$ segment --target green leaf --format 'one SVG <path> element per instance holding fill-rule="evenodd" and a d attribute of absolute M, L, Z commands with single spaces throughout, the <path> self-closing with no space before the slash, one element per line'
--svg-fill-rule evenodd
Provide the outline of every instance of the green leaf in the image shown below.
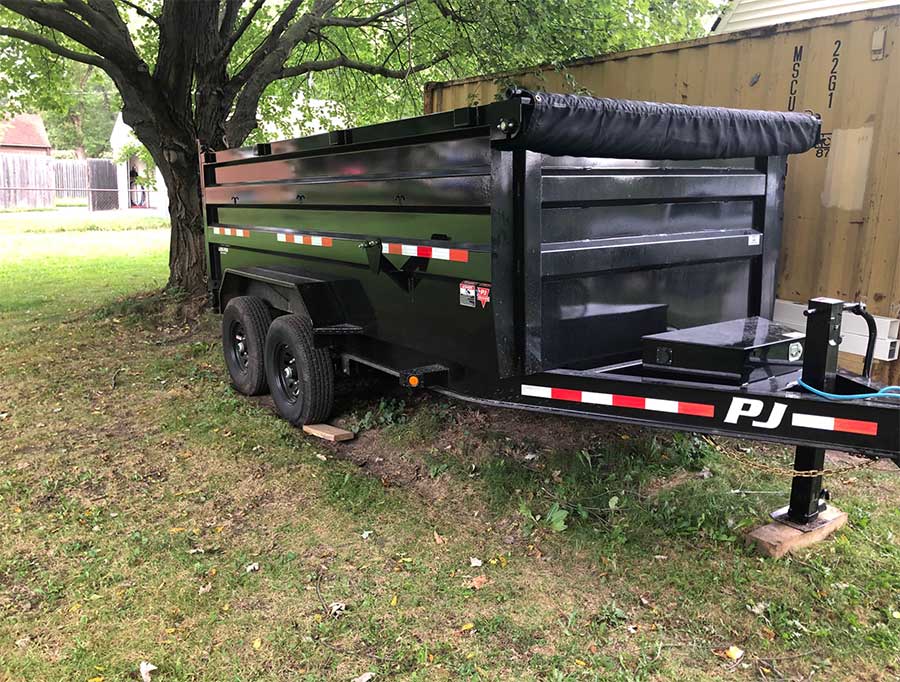
<path fill-rule="evenodd" d="M 546 515 L 546 524 L 555 532 L 561 532 L 567 529 L 566 519 L 569 514 L 568 510 L 561 509 L 557 503 L 554 503 L 550 508 Z"/>

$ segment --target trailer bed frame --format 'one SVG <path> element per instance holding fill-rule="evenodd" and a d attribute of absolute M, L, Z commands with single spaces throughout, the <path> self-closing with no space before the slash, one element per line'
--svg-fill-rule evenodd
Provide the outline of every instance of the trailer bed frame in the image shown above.
<path fill-rule="evenodd" d="M 582 130 L 559 136 L 556 123 L 541 131 L 534 114 L 559 115 L 541 95 L 521 94 L 505 101 L 406 120 L 223 151 L 200 150 L 211 300 L 218 311 L 235 296 L 257 296 L 277 314 L 308 316 L 316 347 L 327 347 L 347 371 L 356 362 L 393 374 L 405 387 L 427 387 L 451 397 L 488 405 L 791 445 L 797 447 L 787 523 L 810 531 L 826 503 L 821 477 L 827 447 L 900 461 L 900 403 L 886 399 L 829 400 L 812 394 L 800 385 L 839 395 L 877 392 L 880 386 L 869 379 L 870 356 L 863 377 L 837 371 L 842 311 L 864 312 L 864 306 L 826 298 L 810 300 L 801 369 L 741 373 L 739 382 L 720 380 L 714 362 L 671 377 L 640 358 L 642 338 L 738 318 L 772 318 L 787 154 L 811 147 L 820 123 L 804 114 L 752 114 L 754 133 L 698 150 L 682 139 L 676 146 L 645 146 L 638 123 L 620 157 L 595 147 L 589 128 L 595 115 L 578 97 L 564 99 Z M 695 110 L 667 105 L 650 109 L 691 136 Z M 720 133 L 750 120 L 740 112 L 724 110 L 710 114 Z M 587 146 L 591 156 L 559 156 Z"/>

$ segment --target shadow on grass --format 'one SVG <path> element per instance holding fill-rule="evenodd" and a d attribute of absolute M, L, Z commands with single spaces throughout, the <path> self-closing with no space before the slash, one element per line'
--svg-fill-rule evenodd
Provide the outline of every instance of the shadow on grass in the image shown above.
<path fill-rule="evenodd" d="M 158 290 L 146 291 L 117 299 L 90 312 L 89 317 L 94 320 L 115 319 L 129 325 L 146 329 L 180 327 L 186 325 L 195 326 L 200 322 L 207 309 L 208 299 L 206 295 L 191 296 L 184 291 L 176 288 L 165 288 Z"/>

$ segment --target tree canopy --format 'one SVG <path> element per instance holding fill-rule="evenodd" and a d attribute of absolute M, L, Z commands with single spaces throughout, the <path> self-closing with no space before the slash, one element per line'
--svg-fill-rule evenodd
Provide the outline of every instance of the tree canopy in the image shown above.
<path fill-rule="evenodd" d="M 536 0 L 526 3 L 507 0 L 433 0 L 386 5 L 382 3 L 341 2 L 347 16 L 367 16 L 378 7 L 390 21 L 370 21 L 363 36 L 351 30 L 361 22 L 335 22 L 317 43 L 299 45 L 289 59 L 287 70 L 304 71 L 300 65 L 315 59 L 321 66 L 293 77 L 288 73 L 269 83 L 258 106 L 259 118 L 284 127 L 336 117 L 351 124 L 363 124 L 421 113 L 422 87 L 426 81 L 441 80 L 521 68 L 541 63 L 560 63 L 580 57 L 624 50 L 697 36 L 702 32 L 701 20 L 714 4 L 709 0 Z M 72 110 L 99 116 L 98 108 L 121 105 L 103 69 L 78 66 L 42 46 L 18 40 L 14 30 L 32 31 L 61 47 L 76 50 L 78 43 L 16 13 L 16 6 L 42 3 L 0 2 L 13 10 L 0 10 L 0 25 L 8 28 L 0 45 L 0 100 L 12 106 L 49 113 L 58 124 L 61 143 L 75 147 L 80 137 L 71 122 Z M 235 2 L 222 0 L 221 5 L 240 15 L 228 68 L 234 73 L 243 68 L 291 3 L 286 0 Z M 139 57 L 152 69 L 159 55 L 162 0 L 130 2 L 111 0 L 130 31 Z M 407 78 L 395 80 L 352 68 L 323 69 L 320 63 L 343 55 L 363 63 L 410 71 Z M 94 154 L 101 150 L 96 132 L 85 136 Z M 432 65 L 422 71 L 409 65 Z M 186 26 L 184 40 L 192 40 Z"/>
<path fill-rule="evenodd" d="M 0 98 L 18 106 L 71 113 L 83 100 L 83 92 L 73 85 L 71 61 L 111 79 L 121 99 L 124 119 L 152 155 L 167 184 L 173 231 L 170 284 L 199 292 L 203 287 L 202 217 L 200 211 L 196 140 L 213 149 L 240 145 L 258 129 L 258 120 L 302 125 L 318 118 L 356 125 L 421 113 L 423 82 L 484 73 L 658 43 L 698 35 L 709 0 L 14 0 L 0 0 Z"/>
<path fill-rule="evenodd" d="M 53 149 L 74 150 L 83 158 L 108 157 L 111 153 L 110 136 L 121 106 L 121 101 L 117 91 L 105 73 L 95 67 L 74 62 L 66 62 L 66 87 L 44 89 L 39 98 L 40 104 L 37 108 L 42 114 Z"/>

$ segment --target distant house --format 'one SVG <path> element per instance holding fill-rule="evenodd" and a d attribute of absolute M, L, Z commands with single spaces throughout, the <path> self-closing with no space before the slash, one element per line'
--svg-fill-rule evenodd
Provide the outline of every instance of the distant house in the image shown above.
<path fill-rule="evenodd" d="M 712 29 L 713 34 L 728 33 L 777 24 L 883 7 L 896 4 L 898 0 L 731 0 L 728 7 Z"/>
<path fill-rule="evenodd" d="M 21 114 L 0 122 L 0 153 L 11 154 L 29 154 L 50 156 L 52 149 L 42 118 L 37 114 Z"/>
<path fill-rule="evenodd" d="M 165 183 L 158 168 L 150 171 L 138 156 L 130 156 L 126 159 L 121 158 L 125 149 L 140 144 L 132 130 L 123 120 L 122 114 L 119 112 L 110 137 L 110 144 L 116 163 L 116 169 L 118 193 L 118 209 L 132 208 L 165 210 L 169 207 Z M 139 178 L 150 175 L 153 177 L 155 187 L 144 187 Z"/>

